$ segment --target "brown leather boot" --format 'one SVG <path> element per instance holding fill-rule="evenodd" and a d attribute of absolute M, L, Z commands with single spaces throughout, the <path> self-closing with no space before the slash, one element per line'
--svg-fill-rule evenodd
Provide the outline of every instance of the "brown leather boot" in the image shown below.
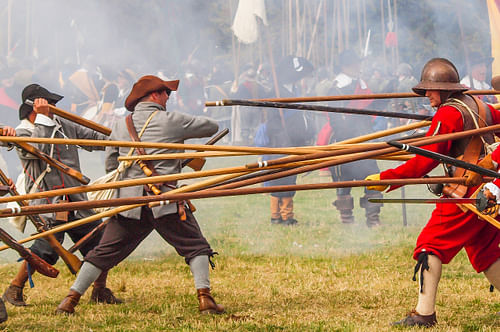
<path fill-rule="evenodd" d="M 223 306 L 216 303 L 214 299 L 211 295 L 210 290 L 209 288 L 203 288 L 201 289 L 197 289 L 197 294 L 199 301 L 199 311 L 203 314 L 220 314 L 224 312 L 225 310 Z"/>
<path fill-rule="evenodd" d="M 0 323 L 7 321 L 8 317 L 7 311 L 4 303 L 0 298 Z"/>
<path fill-rule="evenodd" d="M 74 307 L 75 308 L 80 300 L 81 294 L 73 290 L 70 290 L 68 294 L 62 301 L 58 306 L 56 310 L 56 313 L 63 314 L 73 314 L 75 311 Z"/>
<path fill-rule="evenodd" d="M 98 303 L 115 304 L 119 304 L 123 303 L 123 300 L 116 297 L 110 289 L 106 287 L 96 287 L 94 286 L 91 296 L 91 301 L 94 302 Z"/>
<path fill-rule="evenodd" d="M 8 288 L 7 288 L 2 296 L 3 300 L 15 306 L 26 306 L 27 304 L 24 299 L 23 291 L 25 284 L 28 279 L 28 275 L 27 264 L 25 260 L 21 265 L 20 269 Z"/>
<path fill-rule="evenodd" d="M 436 314 L 434 313 L 430 315 L 420 315 L 417 311 L 413 310 L 408 314 L 408 316 L 401 320 L 395 322 L 391 324 L 394 326 L 416 326 L 431 327 L 435 325 L 437 323 Z"/>
<path fill-rule="evenodd" d="M 11 284 L 5 291 L 2 297 L 3 300 L 15 306 L 27 306 L 27 304 L 24 300 L 23 292 L 23 288 L 16 286 Z"/>
<path fill-rule="evenodd" d="M 333 202 L 332 203 L 340 213 L 340 217 L 343 224 L 350 224 L 354 223 L 353 208 L 354 208 L 353 197 L 350 195 L 337 195 L 337 200 Z"/>

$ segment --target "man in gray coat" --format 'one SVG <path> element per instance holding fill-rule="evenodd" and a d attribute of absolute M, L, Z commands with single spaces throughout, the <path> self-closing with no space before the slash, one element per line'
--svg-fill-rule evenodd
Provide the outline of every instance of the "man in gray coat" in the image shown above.
<path fill-rule="evenodd" d="M 184 257 L 192 272 L 199 301 L 199 309 L 201 313 L 223 313 L 224 307 L 216 303 L 210 292 L 209 269 L 210 259 L 215 253 L 204 237 L 197 222 L 188 206 L 183 203 L 172 203 L 151 208 L 145 206 L 122 212 L 112 218 L 106 227 L 99 245 L 85 256 L 85 261 L 68 295 L 59 305 L 56 312 L 61 313 L 72 313 L 81 296 L 101 272 L 109 269 L 123 261 L 154 229 L 160 234 L 162 238 L 174 247 L 179 255 Z M 145 128 L 140 140 L 150 142 L 175 143 L 183 143 L 185 139 L 207 137 L 216 133 L 218 129 L 217 123 L 207 117 L 195 116 L 177 112 L 166 112 L 166 103 L 171 92 L 177 90 L 179 81 L 164 81 L 155 76 L 148 75 L 141 78 L 135 83 L 124 104 L 131 113 L 127 118 L 116 123 L 111 136 L 112 140 L 126 141 Z M 181 172 L 181 161 L 177 159 L 152 161 L 149 166 L 154 175 L 176 174 Z M 118 165 L 117 156 L 126 156 L 130 148 L 108 147 L 106 151 L 106 171 L 115 170 Z M 118 189 L 118 197 L 135 197 L 145 195 L 153 195 L 146 186 L 133 186 Z M 145 177 L 143 170 L 135 163 L 120 174 L 120 181 Z M 158 149 L 144 149 L 146 154 L 157 154 L 183 152 L 180 150 Z M 176 187 L 176 182 L 156 184 L 163 193 Z"/>
<path fill-rule="evenodd" d="M 17 136 L 51 138 L 62 138 L 106 140 L 106 136 L 97 132 L 55 115 L 50 112 L 49 103 L 54 105 L 64 97 L 51 92 L 37 84 L 31 84 L 23 89 L 22 94 L 23 103 L 20 107 L 19 112 L 20 124 L 16 129 Z M 22 149 L 17 150 L 25 172 L 25 188 L 27 193 L 80 186 L 80 182 L 55 168 L 51 168 L 48 164 Z M 81 171 L 77 145 L 32 144 L 34 147 L 77 171 Z M 26 306 L 23 294 L 23 289 L 30 276 L 25 260 L 16 275 L 2 296 L 5 301 L 16 306 Z M 50 213 L 42 215 L 51 228 L 63 223 L 91 216 L 95 213 L 89 209 L 58 213 Z M 106 286 L 107 270 L 101 274 L 96 282 L 90 299 L 95 302 L 116 303 L 121 303 Z M 51 265 L 56 263 L 59 256 L 44 238 L 36 240 L 29 249 Z M 54 235 L 62 244 L 66 232 L 75 243 L 100 224 L 99 220 Z M 63 201 L 77 202 L 88 200 L 85 193 L 74 194 L 33 200 L 32 205 L 57 203 Z M 99 243 L 99 235 L 82 245 L 80 252 L 84 256 Z M 26 99 L 34 102 L 33 106 L 26 104 Z M 101 147 L 84 147 L 88 149 L 104 149 Z"/>
<path fill-rule="evenodd" d="M 0 124 L 0 128 L 2 131 L 1 135 L 4 136 L 15 136 L 16 132 L 14 128 Z M 5 322 L 8 318 L 8 316 L 6 308 L 4 303 L 2 299 L 0 299 L 0 323 L 1 323 Z M 0 196 L 2 196 L 6 193 L 0 191 Z M 10 184 L 12 188 L 13 184 L 11 180 Z"/>

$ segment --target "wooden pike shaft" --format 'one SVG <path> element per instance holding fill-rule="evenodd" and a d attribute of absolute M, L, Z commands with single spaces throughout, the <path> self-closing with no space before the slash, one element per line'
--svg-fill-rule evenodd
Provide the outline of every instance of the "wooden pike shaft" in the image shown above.
<path fill-rule="evenodd" d="M 284 103 L 307 102 L 341 101 L 346 100 L 378 99 L 391 99 L 406 98 L 425 97 L 412 92 L 406 93 L 386 93 L 362 95 L 352 95 L 330 96 L 297 97 L 291 98 L 276 98 L 254 99 L 248 99 L 251 101 L 280 102 Z M 465 94 L 474 95 L 491 95 L 500 94 L 500 91 L 492 90 L 470 90 L 465 92 Z M 222 101 L 207 101 L 204 106 L 210 107 L 217 106 L 221 106 Z"/>
<path fill-rule="evenodd" d="M 318 152 L 321 150 L 329 150 L 332 148 L 341 149 L 353 146 L 350 144 L 358 143 L 400 133 L 405 131 L 412 130 L 427 126 L 431 124 L 431 121 L 421 121 L 418 122 L 385 130 L 349 139 L 339 142 L 324 146 L 303 147 L 308 150 L 305 152 L 301 150 L 297 151 L 293 154 L 301 154 L 312 153 L 314 149 Z M 138 159 L 147 160 L 178 159 L 196 157 L 225 157 L 245 155 L 262 154 L 255 152 L 234 152 L 214 151 L 212 152 L 184 153 L 158 154 L 143 156 L 138 155 L 136 156 L 123 156 L 118 158 L 119 161 L 129 161 Z M 288 153 L 278 153 L 281 154 L 292 154 L 290 150 Z M 370 143 L 373 144 L 382 144 L 380 143 Z"/>
<path fill-rule="evenodd" d="M 80 183 L 85 184 L 89 183 L 90 179 L 88 178 L 80 172 L 68 166 L 56 159 L 39 150 L 30 144 L 25 142 L 17 142 L 16 145 L 23 150 L 35 156 L 45 162 L 49 165 L 70 176 L 74 178 L 80 182 Z M 0 135 L 3 135 L 3 130 L 0 128 Z"/>
<path fill-rule="evenodd" d="M 283 103 L 264 101 L 255 101 L 236 99 L 223 99 L 221 106 L 230 106 L 237 105 L 255 107 L 261 107 L 277 109 L 293 109 L 307 111 L 313 111 L 326 112 L 340 114 L 365 115 L 379 116 L 393 118 L 397 118 L 421 120 L 427 120 L 432 118 L 432 116 L 411 113 L 397 112 L 382 111 L 370 109 L 362 109 L 343 107 L 338 107 L 319 105 L 302 104 L 292 103 Z"/>
<path fill-rule="evenodd" d="M 77 139 L 40 138 L 25 137 L 0 136 L 0 142 L 13 143 L 23 142 L 49 144 L 63 144 L 89 146 L 108 146 L 129 147 L 134 148 L 138 147 L 147 148 L 161 148 L 187 150 L 239 152 L 261 154 L 289 154 L 310 153 L 310 149 L 327 149 L 335 144 L 324 146 L 302 147 L 276 148 L 263 148 L 255 147 L 233 146 L 195 144 L 164 143 L 146 142 L 116 141 L 89 140 Z M 381 137 L 422 127 L 429 125 L 430 121 L 422 121 L 416 123 L 398 127 L 359 137 L 340 142 L 344 144 L 355 143 Z"/>
<path fill-rule="evenodd" d="M 0 217 L 6 217 L 65 211 L 106 207 L 111 207 L 128 205 L 145 204 L 155 205 L 160 202 L 231 196 L 237 196 L 253 194 L 272 193 L 276 192 L 291 191 L 317 190 L 352 187 L 364 187 L 370 185 L 404 185 L 454 183 L 464 184 L 466 179 L 462 177 L 453 178 L 447 177 L 431 177 L 427 178 L 400 179 L 374 181 L 368 180 L 331 182 L 325 183 L 291 185 L 287 185 L 252 188 L 243 188 L 219 190 L 208 189 L 191 192 L 169 192 L 153 196 L 144 196 L 112 199 L 97 201 L 86 201 L 52 204 L 46 204 L 22 207 L 20 211 L 14 212 L 10 209 L 0 209 Z M 211 182 L 204 182 L 203 185 L 196 186 L 202 188 Z M 216 182 L 223 180 L 220 177 Z M 230 177 L 223 177 L 227 180 Z"/>
<path fill-rule="evenodd" d="M 257 170 L 250 170 L 245 166 L 237 166 L 235 167 L 221 168 L 217 169 L 202 171 L 155 176 L 129 180 L 123 180 L 110 183 L 95 184 L 91 185 L 52 190 L 8 197 L 0 197 L 0 203 L 4 203 L 22 200 L 30 200 L 65 195 L 119 188 L 131 186 L 143 185 L 151 183 L 159 183 L 164 182 L 200 178 L 221 175 L 233 174 L 236 176 L 249 172 L 253 172 Z M 335 158 L 326 158 L 315 160 L 306 160 L 294 163 L 285 164 L 277 166 L 272 166 L 265 168 L 259 168 L 259 170 L 266 169 L 278 169 L 290 167 L 297 167 L 321 162 L 327 160 L 332 160 Z M 404 155 L 383 154 L 375 158 L 394 160 L 406 159 Z M 374 143 L 381 147 L 386 143 Z M 400 151 L 395 151 L 395 153 L 403 153 Z"/>
<path fill-rule="evenodd" d="M 412 130 L 428 126 L 433 122 L 430 121 L 422 121 L 384 130 L 377 132 L 361 136 L 356 137 L 339 142 L 339 143 L 343 144 L 347 144 L 358 143 L 375 139 L 400 133 L 406 131 Z"/>
<path fill-rule="evenodd" d="M 94 130 L 108 136 L 111 134 L 112 130 L 95 122 L 86 119 L 69 112 L 65 111 L 54 106 L 53 105 L 49 105 L 51 112 L 81 125 Z"/>
<path fill-rule="evenodd" d="M 137 204 L 122 206 L 84 218 L 55 227 L 49 230 L 29 237 L 17 242 L 22 243 L 28 242 L 39 238 L 46 237 L 56 233 L 68 230 L 99 219 L 110 217 L 125 211 L 145 205 L 145 204 Z M 213 179 L 209 179 L 201 182 L 181 187 L 170 191 L 169 194 L 182 193 L 196 190 L 228 180 L 239 175 L 240 174 L 230 174 L 228 175 L 223 175 Z M 0 247 L 0 251 L 10 248 L 8 246 Z M 153 198 L 157 198 L 160 196 L 150 196 Z"/>
<path fill-rule="evenodd" d="M 94 146 L 106 146 L 125 147 L 138 148 L 136 147 L 149 148 L 174 149 L 181 150 L 215 151 L 244 152 L 263 154 L 277 154 L 294 151 L 307 153 L 309 149 L 304 147 L 276 148 L 262 148 L 256 147 L 234 146 L 213 145 L 193 144 L 169 143 L 142 142 L 120 141 L 106 141 L 96 140 L 74 139 L 44 138 L 24 137 L 0 136 L 0 142 L 12 143 L 25 142 L 48 144 L 64 144 L 71 145 Z"/>
<path fill-rule="evenodd" d="M 177 159 L 190 158 L 213 157 L 230 157 L 237 156 L 256 155 L 260 154 L 254 153 L 224 152 L 195 152 L 193 153 L 181 153 L 165 154 L 145 155 L 123 156 L 118 158 L 119 161 L 147 160 L 158 160 Z M 346 145 L 343 146 L 345 147 L 335 146 L 336 149 L 344 149 L 350 146 Z M 315 150 L 318 152 L 325 151 L 322 149 L 320 150 Z M 391 158 L 391 155 L 383 158 Z"/>
<path fill-rule="evenodd" d="M 292 156 L 267 161 L 266 163 L 254 163 L 246 165 L 249 169 L 280 165 L 286 163 L 295 162 L 303 160 L 312 159 L 323 158 L 337 155 L 361 152 L 371 150 L 380 149 L 380 147 L 373 146 L 368 148 L 354 147 L 354 148 L 337 151 L 314 153 L 308 155 Z M 448 140 L 453 140 L 474 135 L 481 135 L 488 132 L 500 130 L 500 125 L 495 125 L 476 129 L 448 134 L 440 135 L 418 139 L 402 140 L 401 143 L 411 143 L 416 146 L 432 144 Z M 388 150 L 382 154 L 394 152 Z M 381 155 L 381 154 L 368 157 L 367 158 L 375 157 Z M 383 146 L 387 146 L 385 142 Z M 379 151 L 385 150 L 383 149 Z"/>
<path fill-rule="evenodd" d="M 65 249 L 59 241 L 52 235 L 49 235 L 46 239 L 49 244 L 56 253 L 60 256 L 67 266 L 69 270 L 72 274 L 76 274 L 82 264 L 79 258 Z M 41 216 L 33 215 L 28 217 L 39 233 L 40 232 L 48 229 L 48 224 Z M 0 182 L 4 184 L 8 184 L 8 179 L 4 172 L 0 169 Z M 8 188 L 12 196 L 10 197 L 19 197 L 19 194 L 16 189 L 12 189 Z M 23 200 L 18 200 L 18 204 L 22 207 L 28 206 L 27 202 Z"/>
<path fill-rule="evenodd" d="M 320 162 L 315 164 L 284 170 L 280 172 L 233 183 L 216 187 L 215 189 L 231 189 L 276 179 L 301 173 L 313 171 L 318 169 L 330 167 L 359 160 L 371 158 L 375 158 L 379 156 L 394 152 L 395 150 L 388 148 L 383 148 L 376 150 L 348 155 L 334 160 Z M 416 146 L 426 145 L 448 140 L 457 139 L 470 136 L 472 134 L 479 135 L 496 130 L 500 130 L 500 125 L 491 126 L 472 130 L 449 134 L 428 137 L 424 140 L 420 140 L 411 144 Z M 336 154 L 335 150 L 331 155 Z M 285 157 L 288 158 L 296 158 L 294 157 Z"/>
<path fill-rule="evenodd" d="M 99 132 L 104 134 L 108 136 L 111 134 L 112 130 L 93 121 L 84 118 L 72 113 L 59 108 L 53 105 L 48 104 L 49 107 L 52 113 L 81 125 Z M 32 106 L 34 102 L 30 100 L 26 100 L 25 103 Z"/>

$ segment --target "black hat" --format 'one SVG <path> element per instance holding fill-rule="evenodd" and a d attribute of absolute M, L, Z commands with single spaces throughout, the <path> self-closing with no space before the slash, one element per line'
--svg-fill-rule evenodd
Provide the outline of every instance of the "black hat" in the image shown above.
<path fill-rule="evenodd" d="M 479 64 L 483 64 L 483 62 L 486 66 L 490 66 L 494 59 L 494 58 L 488 55 L 486 56 L 477 51 L 472 51 L 469 56 L 469 61 L 471 66 L 473 66 Z"/>
<path fill-rule="evenodd" d="M 349 65 L 357 63 L 361 63 L 361 59 L 355 51 L 351 49 L 347 49 L 345 50 L 339 54 L 338 59 L 338 63 L 340 67 L 341 68 L 345 66 L 349 66 Z"/>
<path fill-rule="evenodd" d="M 298 57 L 289 55 L 281 59 L 277 66 L 276 72 L 277 72 L 278 79 L 281 84 L 293 83 L 305 77 L 311 73 L 314 69 L 312 64 L 306 59 L 302 57 Z"/>
<path fill-rule="evenodd" d="M 20 120 L 27 118 L 30 113 L 31 113 L 33 109 L 32 105 L 27 104 L 25 100 L 29 100 L 32 102 L 38 98 L 42 98 L 47 100 L 50 104 L 54 105 L 64 97 L 54 93 L 49 92 L 48 90 L 37 84 L 30 84 L 23 89 L 22 94 L 22 99 L 23 103 L 21 105 L 19 109 L 19 116 Z"/>

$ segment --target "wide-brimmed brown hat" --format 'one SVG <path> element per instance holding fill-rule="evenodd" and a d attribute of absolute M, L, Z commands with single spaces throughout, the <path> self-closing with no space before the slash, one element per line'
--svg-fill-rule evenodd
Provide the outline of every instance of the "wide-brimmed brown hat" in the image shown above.
<path fill-rule="evenodd" d="M 491 86 L 492 86 L 494 90 L 500 90 L 500 75 L 496 75 L 498 76 L 493 77 L 491 81 Z"/>
<path fill-rule="evenodd" d="M 179 80 L 169 81 L 165 81 L 156 76 L 152 75 L 147 75 L 142 77 L 134 84 L 130 93 L 125 102 L 125 106 L 128 111 L 133 112 L 135 107 L 141 98 L 142 98 L 153 92 L 158 91 L 165 90 L 176 91 L 179 84 Z"/>
<path fill-rule="evenodd" d="M 26 103 L 27 100 L 33 101 L 38 98 L 42 98 L 47 100 L 49 104 L 55 105 L 59 101 L 63 98 L 63 96 L 53 93 L 38 84 L 30 84 L 23 89 L 22 94 L 22 103 L 19 109 L 19 119 L 21 120 L 25 118 L 30 114 L 34 107 Z"/>

